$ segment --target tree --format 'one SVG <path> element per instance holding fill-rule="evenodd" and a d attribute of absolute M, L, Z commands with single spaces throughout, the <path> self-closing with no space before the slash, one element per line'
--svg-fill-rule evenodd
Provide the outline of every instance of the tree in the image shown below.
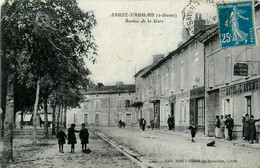
<path fill-rule="evenodd" d="M 34 113 L 34 143 L 36 143 L 36 118 L 39 104 L 40 96 L 43 95 L 45 106 L 51 93 L 59 87 L 60 83 L 66 83 L 70 80 L 68 87 L 75 89 L 83 88 L 88 81 L 84 60 L 85 56 L 94 62 L 94 57 L 87 57 L 91 53 L 96 54 L 96 47 L 91 31 L 96 22 L 93 12 L 83 12 L 77 5 L 76 1 L 72 0 L 57 1 L 49 0 L 25 0 L 21 1 L 15 0 L 3 5 L 3 12 L 1 18 L 2 23 L 3 45 L 2 49 L 7 61 L 11 65 L 15 65 L 16 69 L 16 75 L 11 75 L 9 80 L 13 81 L 17 79 L 18 83 L 25 84 L 27 88 L 34 88 L 36 92 L 35 94 Z M 16 54 L 9 54 L 12 52 Z M 65 78 L 63 74 L 67 75 Z M 46 123 L 48 122 L 46 116 Z"/>

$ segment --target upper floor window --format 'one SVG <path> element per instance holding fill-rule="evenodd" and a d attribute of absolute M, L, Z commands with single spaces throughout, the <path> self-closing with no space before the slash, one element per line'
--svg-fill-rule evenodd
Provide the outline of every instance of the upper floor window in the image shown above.
<path fill-rule="evenodd" d="M 125 100 L 125 108 L 129 108 L 131 106 L 130 101 L 131 100 Z"/>
<path fill-rule="evenodd" d="M 96 100 L 95 103 L 95 107 L 96 109 L 100 109 L 101 105 L 101 101 L 100 100 Z"/>
<path fill-rule="evenodd" d="M 118 108 L 122 108 L 122 100 L 120 99 L 119 98 L 117 106 Z"/>

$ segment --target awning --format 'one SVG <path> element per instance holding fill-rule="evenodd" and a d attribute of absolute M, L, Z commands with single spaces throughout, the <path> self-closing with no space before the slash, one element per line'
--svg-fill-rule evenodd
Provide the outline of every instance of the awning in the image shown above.
<path fill-rule="evenodd" d="M 27 122 L 31 121 L 32 115 L 33 114 L 25 114 L 23 118 L 23 121 Z"/>
<path fill-rule="evenodd" d="M 52 122 L 52 115 L 50 114 L 48 114 L 48 122 Z M 45 118 L 44 115 L 46 114 L 40 114 L 41 119 L 44 123 L 45 122 Z"/>

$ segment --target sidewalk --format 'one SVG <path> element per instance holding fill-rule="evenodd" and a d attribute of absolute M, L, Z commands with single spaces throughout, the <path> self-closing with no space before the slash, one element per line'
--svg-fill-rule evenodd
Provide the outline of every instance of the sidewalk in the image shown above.
<path fill-rule="evenodd" d="M 199 134 L 196 134 L 195 141 L 197 141 L 204 142 L 205 144 L 214 140 L 216 144 L 219 143 L 228 144 L 233 145 L 239 147 L 245 147 L 247 148 L 260 150 L 260 143 L 253 142 L 255 143 L 253 144 L 248 144 L 250 143 L 246 141 L 241 139 L 235 139 L 231 141 L 230 141 L 223 139 L 217 139 L 219 138 L 205 136 L 205 135 L 201 133 L 197 133 Z M 191 135 L 189 130 L 183 131 L 174 131 L 163 128 L 163 129 L 158 130 L 154 129 L 155 130 L 149 129 L 144 130 L 150 132 L 155 132 L 158 134 L 166 134 L 174 136 L 182 136 L 188 139 Z M 124 129 L 129 129 L 138 131 L 140 130 L 139 127 L 127 127 Z M 115 127 L 116 129 L 118 128 L 116 127 Z"/>

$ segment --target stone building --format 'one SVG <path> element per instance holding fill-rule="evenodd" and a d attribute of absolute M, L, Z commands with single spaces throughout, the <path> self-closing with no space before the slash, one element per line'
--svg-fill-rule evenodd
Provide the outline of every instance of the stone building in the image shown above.
<path fill-rule="evenodd" d="M 111 86 L 104 86 L 100 85 L 100 86 L 91 91 L 84 92 L 84 102 L 80 106 L 82 107 L 68 110 L 67 115 L 67 122 L 68 126 L 73 123 L 80 125 L 81 123 L 85 123 L 89 125 L 112 126 L 116 126 L 119 120 L 123 121 L 128 125 L 136 125 L 138 118 L 132 105 L 134 101 L 135 95 L 135 85 L 127 85 L 120 83 L 115 84 L 117 85 Z"/>
<path fill-rule="evenodd" d="M 204 39 L 205 49 L 205 54 L 206 62 L 205 70 L 206 106 L 206 135 L 213 136 L 214 134 L 214 123 L 216 115 L 220 115 L 231 114 L 231 116 L 234 120 L 234 136 L 241 137 L 242 135 L 242 117 L 246 114 L 251 114 L 255 116 L 255 118 L 260 118 L 260 51 L 259 43 L 257 46 L 237 47 L 226 49 L 221 49 L 219 33 L 219 29 L 217 28 Z M 260 38 L 260 4 L 255 2 L 255 25 L 257 42 L 259 42 Z M 244 63 L 248 65 L 248 76 L 234 76 L 234 66 L 238 63 Z M 258 139 L 259 139 L 260 123 L 257 124 Z"/>
<path fill-rule="evenodd" d="M 198 41 L 204 31 L 200 31 L 183 43 L 175 50 L 167 55 L 166 57 L 150 68 L 141 76 L 145 80 L 147 85 L 144 89 L 144 99 L 148 99 L 149 101 L 146 106 L 143 104 L 143 111 L 147 113 L 147 119 L 156 118 L 159 120 L 161 127 L 167 126 L 168 115 L 173 115 L 175 119 L 175 124 L 177 129 L 186 129 L 192 120 L 203 130 L 204 126 L 204 67 L 204 45 Z"/>

